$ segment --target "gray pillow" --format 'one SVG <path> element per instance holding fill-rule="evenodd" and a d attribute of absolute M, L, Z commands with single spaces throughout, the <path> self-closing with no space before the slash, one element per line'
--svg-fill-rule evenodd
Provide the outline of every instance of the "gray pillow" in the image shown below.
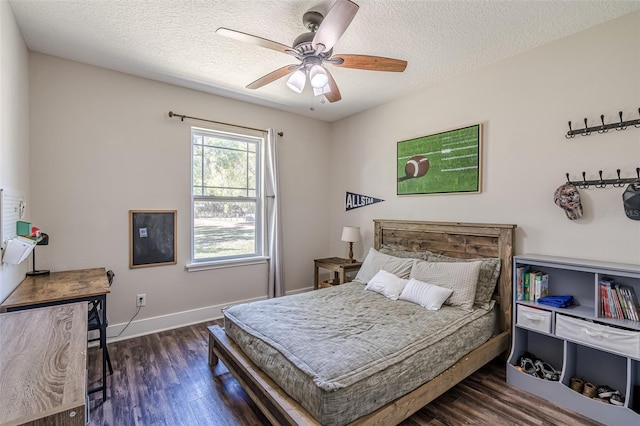
<path fill-rule="evenodd" d="M 408 251 L 397 250 L 389 247 L 384 246 L 380 248 L 379 253 L 381 253 L 400 258 L 415 258 L 423 260 L 428 260 L 428 256 L 434 253 L 427 251 L 420 252 Z"/>
<path fill-rule="evenodd" d="M 475 297 L 475 304 L 485 309 L 491 308 L 491 302 L 493 295 L 501 269 L 501 258 L 485 258 L 461 259 L 433 253 L 425 260 L 432 262 L 471 262 L 480 261 L 481 263 Z"/>
<path fill-rule="evenodd" d="M 473 308 L 481 262 L 429 262 L 415 259 L 410 273 L 410 277 L 426 283 L 443 287 L 453 290 L 453 294 L 444 303 L 470 312 Z"/>
<path fill-rule="evenodd" d="M 404 259 L 381 253 L 371 247 L 364 261 L 354 280 L 366 284 L 381 270 L 384 270 L 404 279 L 408 279 L 413 263 L 413 259 Z"/>

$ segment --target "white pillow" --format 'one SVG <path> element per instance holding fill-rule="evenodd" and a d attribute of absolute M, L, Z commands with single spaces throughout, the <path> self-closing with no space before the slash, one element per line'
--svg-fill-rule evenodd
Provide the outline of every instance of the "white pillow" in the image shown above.
<path fill-rule="evenodd" d="M 405 300 L 419 305 L 429 310 L 439 310 L 442 305 L 452 294 L 453 290 L 446 288 L 426 283 L 412 278 L 408 282 L 400 295 L 400 300 Z"/>
<path fill-rule="evenodd" d="M 392 300 L 398 300 L 399 297 L 408 281 L 408 280 L 400 278 L 393 274 L 383 270 L 380 270 L 366 285 L 365 289 L 379 293 Z"/>
<path fill-rule="evenodd" d="M 416 259 L 411 270 L 410 277 L 425 282 L 451 289 L 453 293 L 445 303 L 467 311 L 471 311 L 473 307 L 479 273 L 482 262 L 428 262 Z"/>
<path fill-rule="evenodd" d="M 408 279 L 413 263 L 413 259 L 409 258 L 399 258 L 381 253 L 371 247 L 365 259 L 354 280 L 363 283 L 368 283 L 379 270 L 384 270 L 404 279 Z"/>

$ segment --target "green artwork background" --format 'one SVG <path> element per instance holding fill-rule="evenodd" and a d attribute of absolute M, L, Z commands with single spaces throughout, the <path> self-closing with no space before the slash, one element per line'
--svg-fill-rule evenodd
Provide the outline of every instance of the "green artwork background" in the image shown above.
<path fill-rule="evenodd" d="M 458 192 L 479 192 L 480 154 L 481 145 L 480 140 L 481 124 L 409 140 L 397 142 L 397 195 L 425 194 Z M 405 172 L 405 164 L 414 155 L 421 155 L 429 159 L 430 166 L 426 175 L 416 178 L 406 177 Z"/>

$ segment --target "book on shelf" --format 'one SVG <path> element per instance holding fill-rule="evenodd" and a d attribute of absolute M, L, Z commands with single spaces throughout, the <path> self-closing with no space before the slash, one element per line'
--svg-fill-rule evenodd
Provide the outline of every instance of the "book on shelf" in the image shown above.
<path fill-rule="evenodd" d="M 640 309 L 636 295 L 633 287 L 617 284 L 614 280 L 607 278 L 602 278 L 599 283 L 600 299 L 599 313 L 603 318 L 622 319 L 640 321 Z"/>
<path fill-rule="evenodd" d="M 600 286 L 602 290 L 603 294 L 601 301 L 604 306 L 604 316 L 608 318 L 617 318 L 617 313 L 613 299 L 613 295 L 611 291 L 611 285 L 613 284 L 613 280 L 604 278 L 600 280 Z"/>
<path fill-rule="evenodd" d="M 638 304 L 638 300 L 633 287 L 623 286 L 623 290 L 628 297 L 628 305 L 630 306 L 631 312 L 633 316 L 635 321 L 640 321 L 640 308 Z"/>
<path fill-rule="evenodd" d="M 548 286 L 549 278 L 548 274 L 542 273 L 540 272 L 535 275 L 534 296 L 534 300 L 536 301 L 542 297 L 548 296 Z"/>
<path fill-rule="evenodd" d="M 612 284 L 611 289 L 612 297 L 614 302 L 614 306 L 616 311 L 616 315 L 618 319 L 625 319 L 624 312 L 623 314 L 622 309 L 618 294 L 614 286 Z"/>
<path fill-rule="evenodd" d="M 539 273 L 540 275 L 540 272 L 536 271 L 530 271 L 529 274 L 529 289 L 530 291 L 529 300 L 535 302 L 536 300 L 535 294 L 536 296 L 535 288 L 536 278 Z"/>
<path fill-rule="evenodd" d="M 524 274 L 528 272 L 529 266 L 519 266 L 516 270 L 516 300 L 521 301 L 525 300 L 524 297 Z"/>
<path fill-rule="evenodd" d="M 630 319 L 634 321 L 639 321 L 639 319 L 634 307 L 632 303 L 632 301 L 629 290 L 627 288 L 621 287 L 620 289 L 624 299 Z"/>
<path fill-rule="evenodd" d="M 529 301 L 530 299 L 530 273 L 526 271 L 523 275 L 523 300 L 525 301 Z"/>
<path fill-rule="evenodd" d="M 630 312 L 628 308 L 626 299 L 623 294 L 621 286 L 618 284 L 614 284 L 614 288 L 620 305 L 622 314 L 624 319 L 632 319 Z"/>
<path fill-rule="evenodd" d="M 618 319 L 618 313 L 614 297 L 614 293 L 612 292 L 612 288 L 613 280 L 604 279 L 603 281 L 606 289 L 608 298 L 610 313 L 611 314 L 610 318 L 617 319 Z"/>
<path fill-rule="evenodd" d="M 622 286 L 621 289 L 627 303 L 627 306 L 631 315 L 631 318 L 635 321 L 640 321 L 640 315 L 637 308 L 637 300 L 634 299 L 635 296 L 631 293 L 631 287 Z"/>
<path fill-rule="evenodd" d="M 612 316 L 610 309 L 608 292 L 604 284 L 600 283 L 599 287 L 600 291 L 600 311 L 602 316 L 606 318 L 611 318 Z"/>

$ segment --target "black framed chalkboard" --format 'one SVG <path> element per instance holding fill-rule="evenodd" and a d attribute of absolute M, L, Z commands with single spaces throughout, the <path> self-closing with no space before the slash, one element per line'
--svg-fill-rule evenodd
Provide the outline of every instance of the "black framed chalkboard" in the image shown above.
<path fill-rule="evenodd" d="M 175 264 L 177 263 L 176 256 L 176 216 L 177 212 L 174 210 L 130 210 L 130 268 L 135 268 Z"/>

